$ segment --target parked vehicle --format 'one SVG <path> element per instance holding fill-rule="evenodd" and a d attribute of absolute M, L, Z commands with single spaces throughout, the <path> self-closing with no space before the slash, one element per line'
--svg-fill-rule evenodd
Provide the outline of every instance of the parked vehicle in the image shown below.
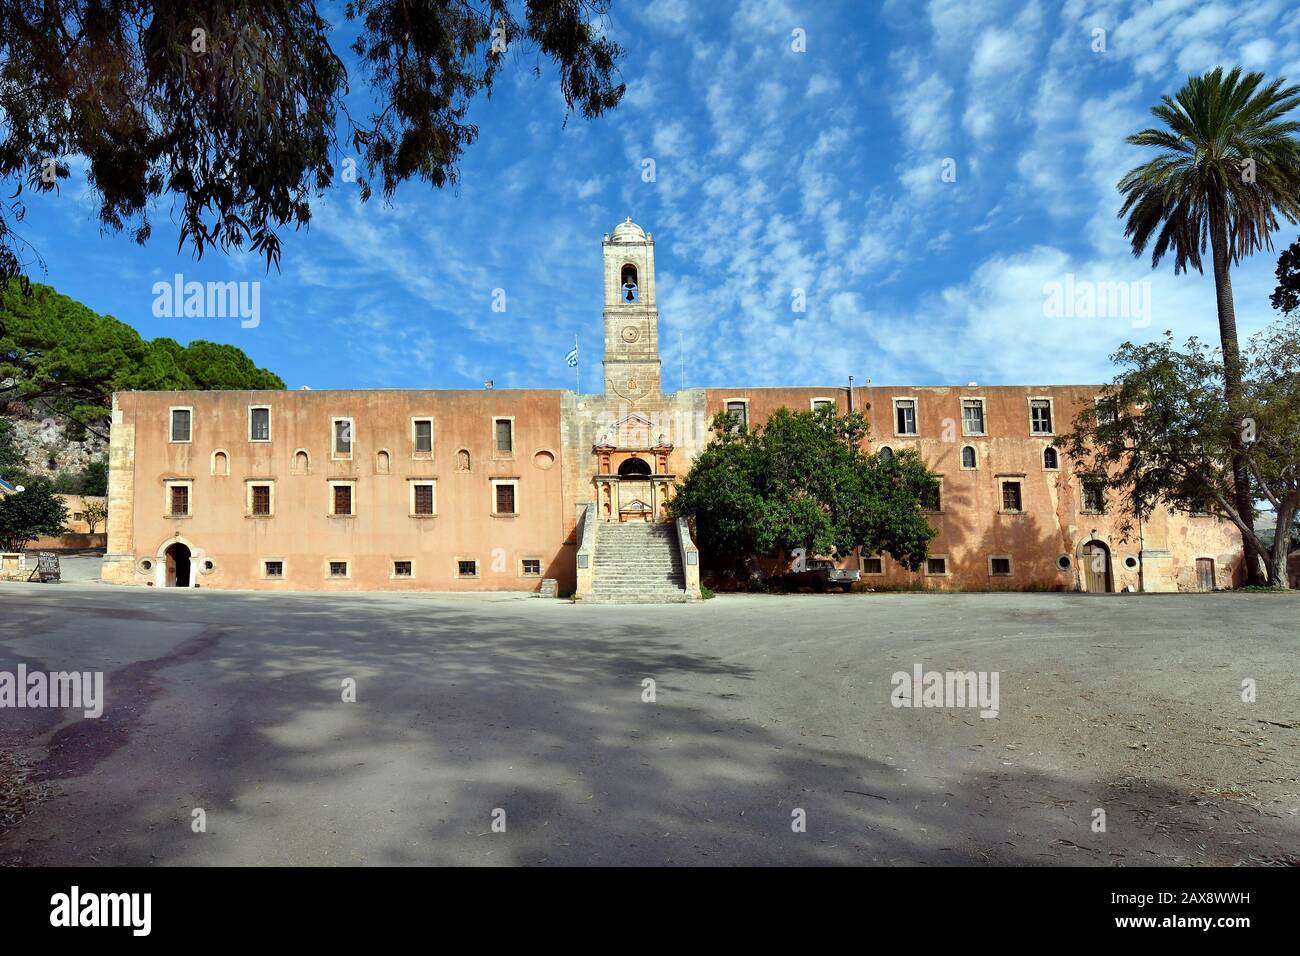
<path fill-rule="evenodd" d="M 783 577 L 783 583 L 792 588 L 809 587 L 820 593 L 828 587 L 838 587 L 846 594 L 860 578 L 860 570 L 837 568 L 830 560 L 813 558 L 796 563 L 794 569 Z"/>

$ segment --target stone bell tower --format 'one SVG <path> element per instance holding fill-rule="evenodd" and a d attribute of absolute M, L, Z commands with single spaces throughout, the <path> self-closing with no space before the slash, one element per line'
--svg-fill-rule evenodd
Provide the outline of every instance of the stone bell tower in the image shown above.
<path fill-rule="evenodd" d="M 658 318 L 655 296 L 654 253 L 653 238 L 628 218 L 603 239 L 604 279 L 604 382 L 606 395 L 619 397 L 630 403 L 659 396 L 661 392 L 661 374 L 658 339 Z"/>

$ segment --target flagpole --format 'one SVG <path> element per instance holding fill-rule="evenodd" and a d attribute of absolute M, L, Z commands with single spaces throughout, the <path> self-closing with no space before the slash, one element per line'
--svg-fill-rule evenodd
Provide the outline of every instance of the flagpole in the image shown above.
<path fill-rule="evenodd" d="M 578 352 L 575 364 L 576 388 L 576 394 L 581 395 L 581 390 L 580 356 L 580 352 Z M 578 349 L 578 334 L 575 332 L 575 353 Z"/>

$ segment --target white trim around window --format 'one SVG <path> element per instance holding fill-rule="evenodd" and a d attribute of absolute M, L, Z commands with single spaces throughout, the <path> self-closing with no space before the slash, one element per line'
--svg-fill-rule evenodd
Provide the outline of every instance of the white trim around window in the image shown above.
<path fill-rule="evenodd" d="M 528 555 L 520 558 L 518 563 L 519 577 L 526 578 L 542 578 L 544 571 L 544 563 L 542 557 L 535 555 Z M 530 562 L 535 562 L 537 567 L 536 571 L 527 570 L 525 565 Z"/>
<path fill-rule="evenodd" d="M 434 451 L 436 435 L 434 416 L 430 414 L 414 415 L 410 417 L 410 427 L 411 455 L 413 459 L 430 460 L 434 457 Z M 429 426 L 429 449 L 424 451 L 418 450 L 417 423 L 427 422 Z"/>
<path fill-rule="evenodd" d="M 268 404 L 250 405 L 247 409 L 247 440 L 251 443 L 269 443 L 272 439 L 272 419 L 271 406 Z M 255 410 L 266 410 L 267 438 L 255 438 L 253 428 L 253 414 Z"/>
<path fill-rule="evenodd" d="M 437 478 L 424 477 L 407 479 L 408 495 L 408 516 L 415 518 L 429 518 L 436 517 L 438 512 L 437 491 Z M 416 506 L 416 488 L 426 486 L 431 489 L 431 510 L 427 513 L 417 513 Z"/>
<path fill-rule="evenodd" d="M 331 456 L 331 460 L 352 460 L 355 454 L 356 446 L 356 435 L 354 418 L 346 416 L 331 416 L 330 436 L 329 436 Z M 341 422 L 347 422 L 348 449 L 345 453 L 338 449 L 338 430 L 337 424 Z"/>
<path fill-rule="evenodd" d="M 193 479 L 172 479 L 164 481 L 164 515 L 169 518 L 187 518 L 193 516 L 194 510 Z M 186 498 L 187 510 L 183 513 L 176 513 L 172 511 L 172 488 L 184 488 L 187 492 Z"/>
<path fill-rule="evenodd" d="M 1027 406 L 1029 430 L 1030 435 L 1036 437 L 1055 437 L 1056 418 L 1053 397 L 1045 395 L 1032 395 L 1027 397 Z M 1046 431 L 1039 431 L 1034 429 L 1033 411 L 1035 402 L 1047 402 L 1050 429 Z"/>
<path fill-rule="evenodd" d="M 277 581 L 283 581 L 287 576 L 287 563 L 282 557 L 264 557 L 259 560 L 259 577 L 264 580 Z M 279 565 L 280 573 L 275 575 L 268 573 L 268 565 L 273 563 Z"/>
<path fill-rule="evenodd" d="M 919 400 L 914 396 L 891 396 L 891 428 L 895 437 L 915 437 L 919 435 Z M 900 402 L 910 402 L 912 407 L 912 431 L 906 432 L 898 430 L 898 414 Z"/>
<path fill-rule="evenodd" d="M 962 436 L 975 437 L 986 436 L 988 432 L 988 404 L 984 396 L 976 396 L 962 395 L 959 401 L 959 409 L 961 416 Z M 967 431 L 965 409 L 967 402 L 980 403 L 980 419 L 983 428 L 979 431 Z"/>
<path fill-rule="evenodd" d="M 193 443 L 193 433 L 194 419 L 192 406 L 169 406 L 169 414 L 167 420 L 167 435 L 168 443 L 185 444 Z M 175 430 L 174 414 L 179 411 L 185 411 L 188 415 L 187 437 L 180 439 L 174 438 Z"/>
<path fill-rule="evenodd" d="M 322 566 L 324 578 L 328 580 L 347 580 L 352 577 L 351 572 L 352 568 L 351 561 L 345 558 L 333 557 L 335 558 L 328 558 L 324 561 Z M 343 573 L 339 574 L 332 573 L 334 564 L 343 564 Z"/>
<path fill-rule="evenodd" d="M 275 513 L 275 480 L 266 478 L 245 479 L 245 516 L 252 518 L 264 518 L 273 517 Z M 267 487 L 269 491 L 269 510 L 267 514 L 254 514 L 253 507 L 253 492 L 255 487 Z"/>
<path fill-rule="evenodd" d="M 489 480 L 490 488 L 490 512 L 493 516 L 504 517 L 511 517 L 516 516 L 520 513 L 519 482 L 517 478 L 494 478 Z M 501 512 L 497 510 L 497 488 L 504 485 L 513 486 L 514 512 Z"/>
<path fill-rule="evenodd" d="M 948 577 L 951 573 L 947 555 L 927 555 L 925 567 L 925 576 L 930 577 Z M 932 572 L 930 569 L 930 561 L 942 561 L 942 571 Z"/>
<path fill-rule="evenodd" d="M 389 564 L 389 580 L 406 581 L 415 580 L 417 571 L 415 558 L 402 556 L 390 559 Z M 410 570 L 410 574 L 397 574 L 397 565 L 400 563 L 409 565 Z"/>
<path fill-rule="evenodd" d="M 828 404 L 837 411 L 838 407 L 835 398 L 830 396 L 818 396 L 810 398 L 810 411 L 817 412 L 819 404 Z"/>
<path fill-rule="evenodd" d="M 355 517 L 357 512 L 356 487 L 357 483 L 355 479 L 328 480 L 328 490 L 327 515 L 334 517 Z M 335 488 L 339 486 L 346 486 L 351 489 L 350 500 L 350 512 L 345 514 L 335 512 Z"/>
<path fill-rule="evenodd" d="M 988 556 L 988 572 L 990 577 L 1009 577 L 1014 576 L 1014 560 L 1012 556 L 1008 554 L 998 554 Z M 1008 569 L 1004 572 L 994 570 L 994 560 L 1006 560 Z"/>

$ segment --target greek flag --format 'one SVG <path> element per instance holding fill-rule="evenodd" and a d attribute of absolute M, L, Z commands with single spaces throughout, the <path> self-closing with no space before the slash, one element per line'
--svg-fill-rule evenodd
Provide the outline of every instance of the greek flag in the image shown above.
<path fill-rule="evenodd" d="M 578 363 L 578 350 L 576 346 L 566 354 L 566 365 L 569 367 L 576 367 Z"/>

